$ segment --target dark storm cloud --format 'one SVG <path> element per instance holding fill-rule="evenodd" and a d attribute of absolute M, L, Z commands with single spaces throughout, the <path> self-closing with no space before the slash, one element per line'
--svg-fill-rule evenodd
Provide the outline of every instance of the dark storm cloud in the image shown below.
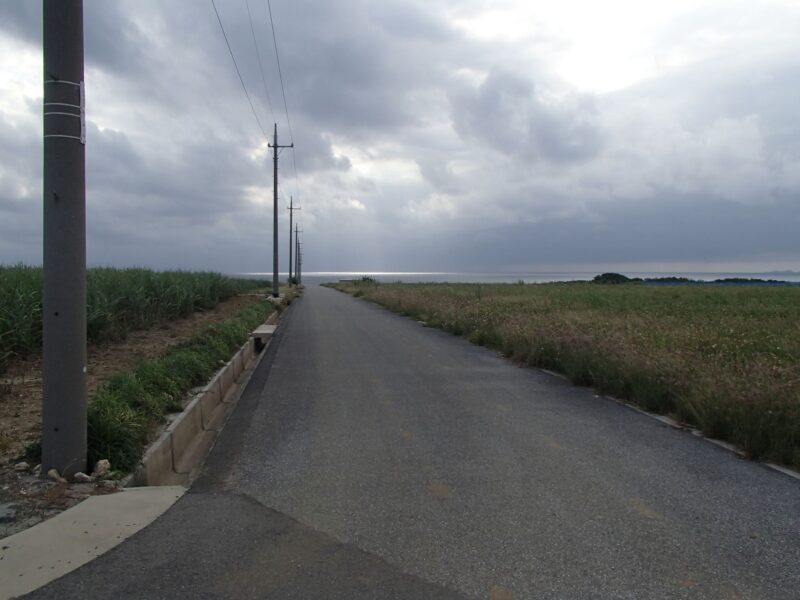
<path fill-rule="evenodd" d="M 567 220 L 547 219 L 537 223 L 521 223 L 475 229 L 467 235 L 460 231 L 442 235 L 416 237 L 402 258 L 394 259 L 398 254 L 388 251 L 385 266 L 387 270 L 469 271 L 478 272 L 494 269 L 521 270 L 556 264 L 587 264 L 587 251 L 594 253 L 592 263 L 612 263 L 625 264 L 663 261 L 666 256 L 672 261 L 696 261 L 699 255 L 708 261 L 725 261 L 794 256 L 797 250 L 796 232 L 800 226 L 800 214 L 796 209 L 798 198 L 787 199 L 780 208 L 765 215 L 757 207 L 746 207 L 740 211 L 730 211 L 726 202 L 706 202 L 701 198 L 670 198 L 665 203 L 644 205 L 630 203 L 609 207 L 590 218 L 577 217 Z M 356 269 L 371 269 L 369 261 L 352 252 L 352 263 Z M 408 240 L 408 232 L 389 234 L 383 246 Z M 365 246 L 381 244 L 377 239 L 366 239 Z M 332 267 L 329 263 L 322 262 L 324 271 Z"/>
<path fill-rule="evenodd" d="M 450 96 L 455 126 L 463 136 L 488 143 L 497 150 L 506 154 L 533 160 L 567 161 L 584 160 L 596 154 L 601 146 L 601 136 L 597 122 L 597 112 L 592 98 L 586 95 L 573 95 L 567 98 L 546 99 L 535 83 L 505 69 L 498 67 L 491 70 L 485 80 L 478 86 L 464 86 L 452 92 Z"/>
<path fill-rule="evenodd" d="M 116 2 L 86 2 L 84 6 L 84 33 L 85 55 L 88 66 L 93 66 L 114 71 L 130 71 L 141 65 L 143 56 L 148 47 L 147 40 L 136 23 L 130 20 L 123 7 Z M 20 0 L 6 2 L 0 5 L 0 20 L 2 29 L 32 44 L 40 44 L 42 32 L 42 3 L 38 1 Z"/>
<path fill-rule="evenodd" d="M 479 47 L 465 51 L 462 36 L 444 19 L 436 3 L 386 1 L 378 3 L 361 0 L 345 3 L 305 1 L 277 4 L 272 8 L 280 22 L 302 24 L 281 37 L 283 62 L 295 76 L 287 86 L 287 92 L 311 125 L 326 131 L 335 130 L 356 139 L 399 134 L 403 128 L 419 125 L 426 116 L 427 108 L 419 103 L 419 95 L 441 85 L 455 68 L 480 56 Z"/>
<path fill-rule="evenodd" d="M 298 148 L 302 148 L 297 164 L 298 171 L 302 174 L 320 172 L 331 170 L 346 171 L 351 168 L 351 160 L 345 156 L 335 156 L 330 140 L 326 138 L 325 134 L 319 133 L 315 134 L 304 129 L 296 133 L 296 144 Z"/>
<path fill-rule="evenodd" d="M 346 130 L 351 132 L 383 130 L 392 129 L 408 124 L 416 119 L 415 111 L 404 99 L 409 89 L 404 84 L 405 76 L 390 54 L 381 50 L 384 45 L 396 45 L 383 31 L 367 21 L 354 28 L 358 35 L 338 36 L 334 27 L 317 38 L 310 39 L 307 33 L 301 34 L 299 40 L 290 40 L 287 46 L 286 61 L 298 73 L 305 73 L 291 87 L 299 109 L 325 130 Z"/>
<path fill-rule="evenodd" d="M 597 259 L 610 262 L 660 261 L 667 256 L 676 261 L 694 261 L 699 255 L 705 260 L 732 260 L 771 255 L 792 255 L 797 249 L 795 232 L 800 222 L 796 208 L 798 198 L 789 199 L 766 213 L 758 207 L 746 207 L 732 212 L 728 203 L 720 201 L 711 202 L 699 197 L 678 197 L 670 195 L 664 202 L 650 204 L 626 203 L 608 207 L 591 219 L 573 219 L 556 227 L 549 223 L 505 228 L 497 231 L 498 238 L 506 239 L 504 251 L 506 264 L 529 264 L 585 261 L 586 248 L 599 250 Z"/>

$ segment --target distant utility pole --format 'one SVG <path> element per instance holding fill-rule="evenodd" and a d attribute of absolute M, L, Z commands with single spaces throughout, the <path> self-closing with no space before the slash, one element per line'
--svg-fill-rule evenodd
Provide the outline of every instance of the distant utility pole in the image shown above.
<path fill-rule="evenodd" d="M 288 208 L 290 214 L 289 233 L 289 276 L 288 280 L 290 285 L 292 284 L 293 248 L 293 233 L 292 229 L 293 215 L 293 210 L 301 210 L 301 207 L 293 207 L 293 199 L 290 194 L 290 205 Z"/>
<path fill-rule="evenodd" d="M 300 282 L 300 272 L 299 268 L 300 258 L 300 251 L 299 232 L 298 227 L 299 226 L 295 225 L 295 272 L 298 279 L 298 285 Z"/>
<path fill-rule="evenodd" d="M 277 124 L 274 124 L 274 143 L 267 146 L 273 148 L 274 172 L 274 194 L 273 217 L 273 284 L 272 297 L 279 297 L 278 266 L 278 157 L 280 148 L 293 148 L 293 144 L 282 146 L 278 144 L 277 128 Z"/>
<path fill-rule="evenodd" d="M 43 61 L 44 65 L 43 140 L 43 335 L 42 474 L 55 467 L 62 476 L 70 477 L 79 471 L 85 471 L 87 458 L 86 373 L 86 256 L 84 51 L 83 46 L 83 0 L 43 0 Z"/>
<path fill-rule="evenodd" d="M 302 243 L 298 242 L 298 266 L 297 270 L 298 284 L 302 283 L 302 276 L 303 254 Z"/>

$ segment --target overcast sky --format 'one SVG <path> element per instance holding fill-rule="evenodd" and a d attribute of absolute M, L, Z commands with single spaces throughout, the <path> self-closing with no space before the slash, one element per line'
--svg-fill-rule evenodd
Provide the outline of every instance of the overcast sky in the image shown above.
<path fill-rule="evenodd" d="M 548 1 L 516 0 L 347 0 L 271 0 L 292 133 L 287 126 L 265 0 L 216 0 L 255 109 L 269 134 L 276 120 L 281 143 L 295 142 L 297 179 L 290 150 L 281 154 L 281 265 L 286 266 L 289 194 L 300 202 L 307 271 L 720 270 L 800 269 L 800 4 L 795 0 Z M 88 257 L 89 264 L 252 272 L 272 269 L 272 161 L 265 140 L 246 102 L 210 1 L 85 1 Z M 5 0 L 0 5 L 0 263 L 41 263 L 41 178 L 42 130 L 41 1 Z M 248 15 L 249 5 L 266 81 L 262 81 Z"/>

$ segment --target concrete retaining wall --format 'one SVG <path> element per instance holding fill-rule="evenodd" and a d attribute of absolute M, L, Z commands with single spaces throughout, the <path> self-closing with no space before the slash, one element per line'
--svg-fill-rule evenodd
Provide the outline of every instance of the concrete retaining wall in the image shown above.
<path fill-rule="evenodd" d="M 183 411 L 147 450 L 132 479 L 131 485 L 171 485 L 187 482 L 194 468 L 201 463 L 205 455 L 210 449 L 217 434 L 232 411 L 243 389 L 264 353 L 255 354 L 253 339 L 249 339 L 220 371 L 216 373 L 200 394 L 193 398 Z M 277 318 L 277 312 L 271 314 L 266 323 L 274 323 Z"/>

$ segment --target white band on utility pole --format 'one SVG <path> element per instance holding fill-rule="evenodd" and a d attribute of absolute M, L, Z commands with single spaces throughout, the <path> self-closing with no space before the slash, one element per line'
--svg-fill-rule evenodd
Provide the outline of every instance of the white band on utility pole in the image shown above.
<path fill-rule="evenodd" d="M 45 134 L 43 138 L 58 138 L 75 139 L 85 145 L 86 141 L 85 102 L 85 86 L 83 81 L 79 82 L 74 82 L 63 80 L 45 80 L 44 84 L 62 84 L 75 86 L 79 88 L 79 105 L 69 103 L 55 102 L 44 102 L 45 109 L 44 116 L 54 115 L 76 117 L 80 119 L 80 136 L 76 136 L 65 134 Z M 77 114 L 58 111 L 46 111 L 47 106 L 57 106 L 68 107 L 78 109 L 79 113 Z"/>

